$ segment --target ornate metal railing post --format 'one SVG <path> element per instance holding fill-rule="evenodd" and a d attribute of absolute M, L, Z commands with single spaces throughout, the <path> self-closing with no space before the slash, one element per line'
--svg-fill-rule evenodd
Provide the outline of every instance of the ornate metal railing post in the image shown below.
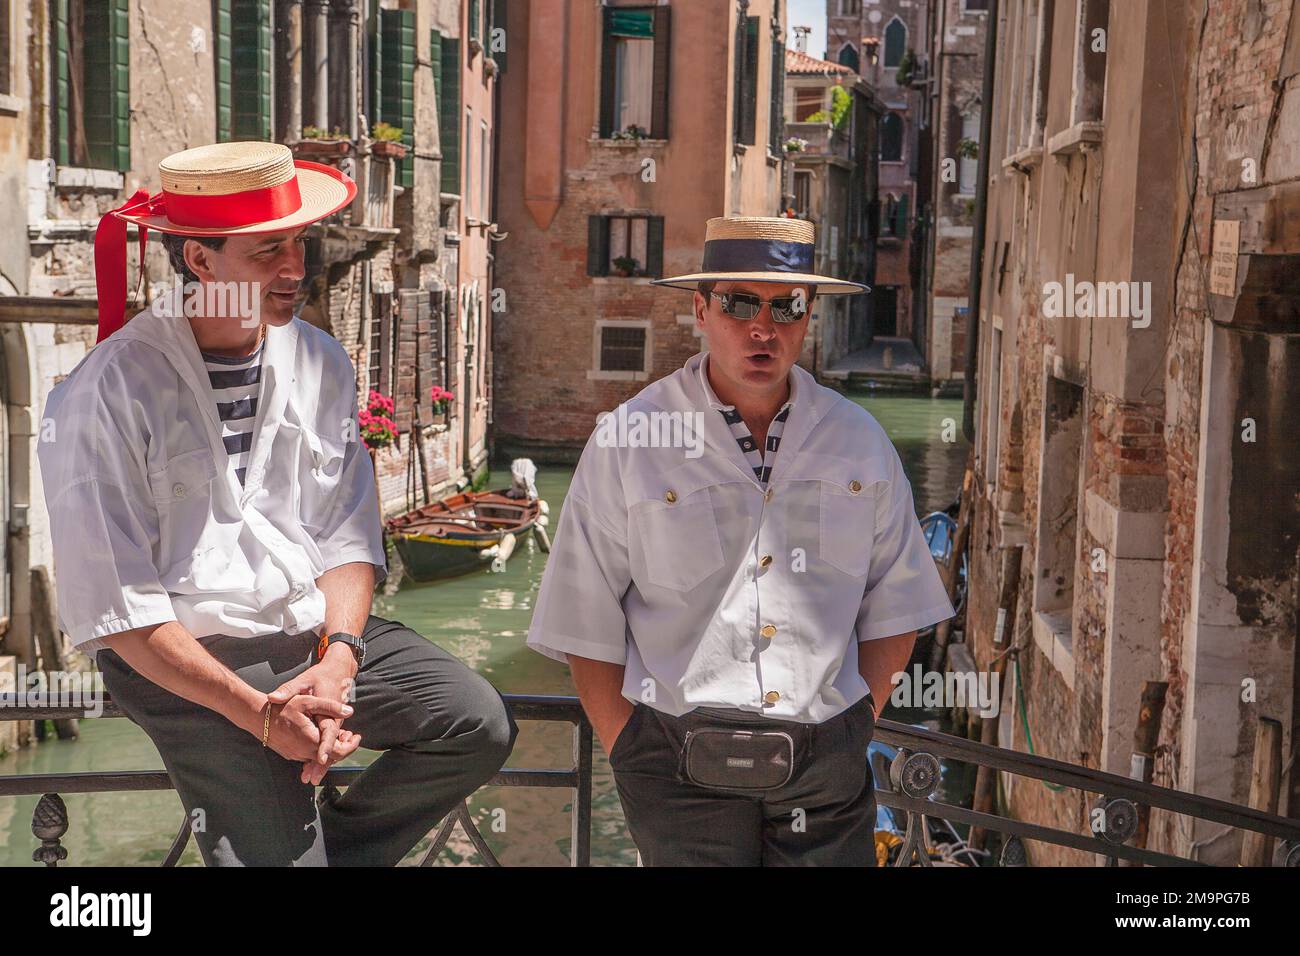
<path fill-rule="evenodd" d="M 68 829 L 68 818 L 66 805 L 57 793 L 44 793 L 40 799 L 33 814 L 32 833 L 42 843 L 33 853 L 32 858 L 34 862 L 43 863 L 48 867 L 55 867 L 61 861 L 67 858 L 68 852 L 61 844 L 61 839 Z"/>

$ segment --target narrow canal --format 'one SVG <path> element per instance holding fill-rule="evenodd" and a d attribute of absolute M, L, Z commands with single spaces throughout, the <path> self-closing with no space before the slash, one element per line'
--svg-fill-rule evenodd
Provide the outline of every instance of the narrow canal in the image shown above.
<path fill-rule="evenodd" d="M 483 572 L 448 581 L 404 587 L 391 597 L 376 596 L 374 613 L 403 622 L 460 657 L 506 693 L 573 694 L 567 668 L 525 648 L 524 640 L 546 557 L 531 542 L 518 550 L 502 573 Z M 173 791 L 65 796 L 71 823 L 64 841 L 71 865 L 145 865 L 161 861 L 181 821 L 182 809 Z M 911 482 L 919 515 L 948 506 L 959 489 L 967 448 L 960 436 L 961 400 L 906 396 L 861 396 L 855 399 L 875 415 L 895 442 Z M 485 788 L 470 802 L 473 814 L 491 847 L 505 865 L 563 865 L 568 861 L 571 827 L 569 791 L 545 789 Z M 158 769 L 162 763 L 148 738 L 126 719 L 82 720 L 80 741 L 52 741 L 0 759 L 0 775 Z M 634 865 L 636 851 L 627 836 L 608 766 L 598 745 L 595 762 L 592 857 L 597 865 Z M 523 723 L 510 766 L 536 768 L 570 766 L 571 728 L 564 724 Z M 0 866 L 32 865 L 31 816 L 37 797 L 0 798 Z M 554 531 L 571 474 L 568 468 L 540 468 L 538 492 L 550 503 Z M 454 840 L 440 863 L 473 862 L 464 840 Z M 201 863 L 192 842 L 181 864 Z M 911 711 L 897 718 L 915 721 L 927 715 Z M 508 476 L 493 474 L 493 486 L 508 484 Z"/>

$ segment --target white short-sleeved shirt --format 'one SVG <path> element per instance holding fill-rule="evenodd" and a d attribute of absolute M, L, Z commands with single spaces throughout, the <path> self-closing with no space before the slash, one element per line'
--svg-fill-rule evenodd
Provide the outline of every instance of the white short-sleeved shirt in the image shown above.
<path fill-rule="evenodd" d="M 738 708 L 785 720 L 821 723 L 853 705 L 870 691 L 857 669 L 857 644 L 936 624 L 954 614 L 923 536 L 897 452 L 874 417 L 797 366 L 791 369 L 791 407 L 766 492 L 721 416 L 711 406 L 700 378 L 706 352 L 625 403 L 625 412 L 699 412 L 705 447 L 698 457 L 685 448 L 604 446 L 593 433 L 581 457 L 564 504 L 528 634 L 527 644 L 557 661 L 572 655 L 625 665 L 624 696 L 676 716 L 701 706 Z"/>
<path fill-rule="evenodd" d="M 300 319 L 266 330 L 259 398 L 243 486 L 231 467 L 209 375 L 187 320 L 146 309 L 94 349 L 48 395 L 38 457 L 51 524 L 61 628 L 87 653 L 104 647 L 103 638 L 125 630 L 176 620 L 197 637 L 219 634 L 241 637 L 314 630 L 324 622 L 325 598 L 314 581 L 327 570 L 351 562 L 372 562 L 381 581 L 386 575 L 386 561 L 372 464 L 358 436 L 355 371 L 340 342 Z"/>

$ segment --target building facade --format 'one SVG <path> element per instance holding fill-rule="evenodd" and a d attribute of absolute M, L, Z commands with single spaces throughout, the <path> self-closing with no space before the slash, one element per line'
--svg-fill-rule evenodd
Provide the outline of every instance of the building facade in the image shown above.
<path fill-rule="evenodd" d="M 83 358 L 95 339 L 94 231 L 100 217 L 139 188 L 158 189 L 157 163 L 170 153 L 218 140 L 274 140 L 289 145 L 299 158 L 339 166 L 359 182 L 354 204 L 310 229 L 299 314 L 340 339 L 353 359 L 362 409 L 372 389 L 393 398 L 398 441 L 374 453 L 384 511 L 390 514 L 467 485 L 486 470 L 491 341 L 485 291 L 491 287 L 493 126 L 497 61 L 491 48 L 505 49 L 498 3 L 456 0 L 10 0 L 0 5 L 0 196 L 15 228 L 0 239 L 0 345 L 3 349 L 4 491 L 0 520 L 24 524 L 8 530 L 5 650 L 22 657 L 34 646 L 30 577 L 54 572 L 35 453 L 45 394 Z M 137 262 L 132 227 L 128 273 L 141 278 L 140 304 L 173 282 L 166 254 L 152 233 L 143 262 Z M 434 408 L 431 391 L 435 384 L 455 394 L 445 408 Z"/>
<path fill-rule="evenodd" d="M 921 291 L 926 303 L 925 361 L 935 391 L 958 390 L 964 370 L 966 314 L 968 306 L 972 225 L 975 212 L 984 53 L 988 10 L 987 0 L 931 0 L 928 62 L 932 65 L 933 79 L 926 89 L 933 133 L 930 167 L 921 171 L 930 180 L 932 201 L 922 212 L 926 216 L 929 240 L 925 250 L 924 287 Z"/>
<path fill-rule="evenodd" d="M 875 285 L 875 238 L 871 213 L 877 200 L 878 123 L 883 108 L 865 81 L 846 66 L 814 58 L 797 49 L 786 51 L 785 114 L 786 190 L 790 203 L 786 213 L 812 221 L 818 230 L 814 272 Z M 835 296 L 815 300 L 812 327 L 801 363 L 815 373 L 868 344 L 870 334 L 865 296 Z"/>
<path fill-rule="evenodd" d="M 649 286 L 651 278 L 698 270 L 707 218 L 729 214 L 776 215 L 782 208 L 781 85 L 784 78 L 784 4 L 779 0 L 695 0 L 669 3 L 514 0 L 507 5 L 511 67 L 502 80 L 498 129 L 511 148 L 501 155 L 498 204 L 500 229 L 508 235 L 494 260 L 504 308 L 495 319 L 495 442 L 506 453 L 526 452 L 536 459 L 574 459 L 603 411 L 611 409 L 653 380 L 673 371 L 701 348 L 688 293 Z"/>
<path fill-rule="evenodd" d="M 1289 411 L 1300 394 L 1300 345 L 1295 274 L 1300 245 L 1288 211 L 1300 200 L 1300 18 L 1293 5 L 1224 0 L 1203 8 L 1168 0 L 1007 0 L 999 4 L 989 201 L 978 325 L 979 362 L 968 640 L 983 667 L 1012 644 L 1020 650 L 1003 683 L 999 744 L 1128 775 L 1144 682 L 1167 684 L 1153 782 L 1239 803 L 1249 802 L 1257 731 L 1269 720 L 1281 728 L 1280 763 L 1295 748 L 1296 695 L 1300 459 Z M 1237 861 L 1240 832 L 1153 810 L 1148 845 L 1222 864 Z M 1084 794 L 1005 777 L 1010 810 L 1019 817 L 1084 832 L 1092 805 Z M 1031 863 L 1093 861 L 1079 851 L 1032 845 Z M 1277 813 L 1295 815 L 1300 806 L 1294 772 L 1275 796 Z M 1016 614 L 998 627 L 1003 594 L 1016 594 Z"/>
<path fill-rule="evenodd" d="M 884 104 L 879 129 L 879 235 L 877 244 L 876 283 L 868 298 L 871 336 L 901 336 L 911 338 L 924 355 L 926 330 L 921 274 L 926 237 L 917 233 L 918 213 L 929 200 L 929 178 L 921 173 L 930 167 L 927 100 L 914 86 L 927 76 L 930 5 L 920 0 L 827 0 L 827 59 L 847 66 L 862 76 Z"/>

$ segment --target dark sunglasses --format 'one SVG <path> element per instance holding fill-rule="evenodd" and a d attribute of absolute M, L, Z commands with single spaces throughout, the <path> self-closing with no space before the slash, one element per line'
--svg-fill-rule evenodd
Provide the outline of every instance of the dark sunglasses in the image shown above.
<path fill-rule="evenodd" d="M 723 312 L 731 317 L 742 320 L 750 320 L 758 315 L 765 300 L 770 304 L 773 321 L 777 323 L 786 324 L 799 321 L 807 311 L 806 297 L 785 296 L 764 300 L 755 295 L 746 293 L 721 293 L 709 292 L 710 296 L 719 298 Z"/>

